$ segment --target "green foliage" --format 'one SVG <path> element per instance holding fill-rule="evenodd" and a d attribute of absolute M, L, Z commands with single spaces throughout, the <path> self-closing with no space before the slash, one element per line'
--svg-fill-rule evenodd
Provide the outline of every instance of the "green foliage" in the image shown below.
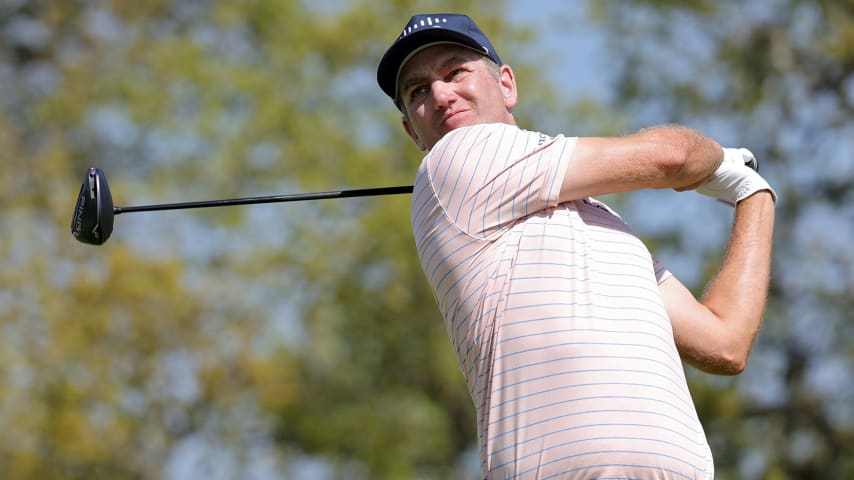
<path fill-rule="evenodd" d="M 851 377 L 852 250 L 826 231 L 852 232 L 850 148 L 853 19 L 849 2 L 784 1 L 742 14 L 736 4 L 709 2 L 592 2 L 591 15 L 611 40 L 608 64 L 616 70 L 613 105 L 586 98 L 567 100 L 542 84 L 542 59 L 518 54 L 537 34 L 509 23 L 503 3 L 468 0 L 425 2 L 313 1 L 7 2 L 0 5 L 0 221 L 0 332 L 0 472 L 13 479 L 177 478 L 186 473 L 239 479 L 261 463 L 282 476 L 295 476 L 305 462 L 319 461 L 330 478 L 476 478 L 470 458 L 475 442 L 473 411 L 441 320 L 414 253 L 406 196 L 155 214 L 119 215 L 111 241 L 98 248 L 74 243 L 67 225 L 85 166 L 104 167 L 118 205 L 411 183 L 420 155 L 400 128 L 399 115 L 374 84 L 375 63 L 407 18 L 417 11 L 464 11 L 477 18 L 515 70 L 523 92 L 516 115 L 524 126 L 572 135 L 620 133 L 653 123 L 682 122 L 709 132 L 724 142 L 751 146 L 781 195 L 774 284 L 766 323 L 750 365 L 740 379 L 720 379 L 689 371 L 693 392 L 715 452 L 720 478 L 845 478 L 852 473 L 851 382 L 828 387 L 827 379 Z M 721 251 L 697 252 L 685 231 L 649 231 L 649 244 L 703 258 L 698 269 L 711 275 Z"/>
<path fill-rule="evenodd" d="M 69 234 L 70 215 L 85 166 L 96 165 L 106 170 L 116 205 L 121 205 L 411 183 L 420 155 L 402 131 L 396 111 L 375 85 L 375 64 L 407 18 L 424 5 L 402 0 L 379 8 L 372 2 L 319 2 L 254 0 L 211 2 L 19 2 L 0 5 L 0 31 L 6 36 L 0 50 L 0 153 L 0 202 L 4 209 L 0 250 L 5 267 L 0 275 L 0 399 L 0 465 L 4 478 L 170 478 L 215 471 L 227 478 L 244 478 L 259 457 L 272 452 L 272 468 L 284 475 L 306 458 L 321 460 L 336 478 L 461 478 L 472 472 L 459 464 L 475 442 L 473 411 L 435 304 L 416 259 L 409 227 L 409 196 L 157 214 L 119 215 L 111 241 L 99 248 L 76 244 Z M 501 17 L 501 4 L 451 1 L 431 4 L 431 9 L 467 11 L 507 41 L 516 34 Z"/>

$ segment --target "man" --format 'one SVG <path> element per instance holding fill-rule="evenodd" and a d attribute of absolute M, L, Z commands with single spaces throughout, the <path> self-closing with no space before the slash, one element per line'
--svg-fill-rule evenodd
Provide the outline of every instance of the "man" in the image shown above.
<path fill-rule="evenodd" d="M 377 81 L 402 112 L 403 127 L 419 148 L 427 152 L 416 176 L 412 205 L 412 222 L 418 254 L 438 302 L 476 408 L 483 475 L 489 478 L 713 478 L 712 456 L 687 387 L 681 360 L 711 373 L 736 374 L 743 370 L 763 313 L 768 284 L 775 196 L 770 186 L 745 163 L 754 159 L 746 149 L 722 149 L 715 141 L 687 128 L 675 126 L 654 127 L 621 138 L 581 138 L 547 135 L 518 128 L 512 112 L 518 98 L 513 69 L 502 63 L 492 44 L 470 18 L 452 14 L 414 15 L 380 62 Z M 593 196 L 644 188 L 694 189 L 735 206 L 735 220 L 723 265 L 700 302 L 651 255 L 616 213 Z"/>

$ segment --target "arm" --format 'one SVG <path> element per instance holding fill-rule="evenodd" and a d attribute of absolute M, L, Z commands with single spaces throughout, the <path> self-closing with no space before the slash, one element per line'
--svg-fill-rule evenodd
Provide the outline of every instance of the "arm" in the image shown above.
<path fill-rule="evenodd" d="M 718 374 L 738 374 L 745 368 L 753 341 L 758 331 L 765 306 L 769 280 L 774 217 L 774 200 L 767 189 L 738 202 L 735 211 L 735 219 L 724 262 L 699 303 L 693 296 L 674 276 L 661 283 L 660 288 L 665 306 L 672 323 L 676 344 L 684 360 L 702 370 Z"/>
<path fill-rule="evenodd" d="M 599 195 L 649 188 L 670 188 L 685 190 L 696 187 L 713 174 L 723 160 L 723 152 L 719 143 L 688 128 L 677 126 L 662 126 L 643 130 L 628 136 L 613 138 L 587 137 L 579 138 L 571 157 L 566 176 L 563 180 L 560 197 L 561 202 Z"/>

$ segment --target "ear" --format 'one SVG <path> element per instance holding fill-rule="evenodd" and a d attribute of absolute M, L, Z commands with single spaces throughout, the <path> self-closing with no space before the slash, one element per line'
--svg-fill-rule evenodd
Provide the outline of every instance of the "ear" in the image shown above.
<path fill-rule="evenodd" d="M 422 152 L 427 150 L 426 146 L 422 143 L 417 134 L 412 127 L 410 123 L 404 114 L 401 118 L 402 124 L 406 132 Z"/>
<path fill-rule="evenodd" d="M 512 108 L 516 105 L 518 98 L 518 92 L 514 74 L 511 67 L 505 64 L 500 67 L 499 74 L 499 81 L 504 95 L 505 105 L 508 111 L 512 111 Z"/>

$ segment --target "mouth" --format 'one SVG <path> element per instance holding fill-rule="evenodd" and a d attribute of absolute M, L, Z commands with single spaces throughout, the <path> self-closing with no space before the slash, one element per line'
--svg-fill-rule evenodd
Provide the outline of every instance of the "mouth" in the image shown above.
<path fill-rule="evenodd" d="M 444 128 L 451 129 L 461 126 L 457 124 L 461 121 L 461 115 L 469 110 L 461 109 L 463 110 L 458 110 L 447 112 L 443 115 L 440 122 L 440 126 Z"/>

